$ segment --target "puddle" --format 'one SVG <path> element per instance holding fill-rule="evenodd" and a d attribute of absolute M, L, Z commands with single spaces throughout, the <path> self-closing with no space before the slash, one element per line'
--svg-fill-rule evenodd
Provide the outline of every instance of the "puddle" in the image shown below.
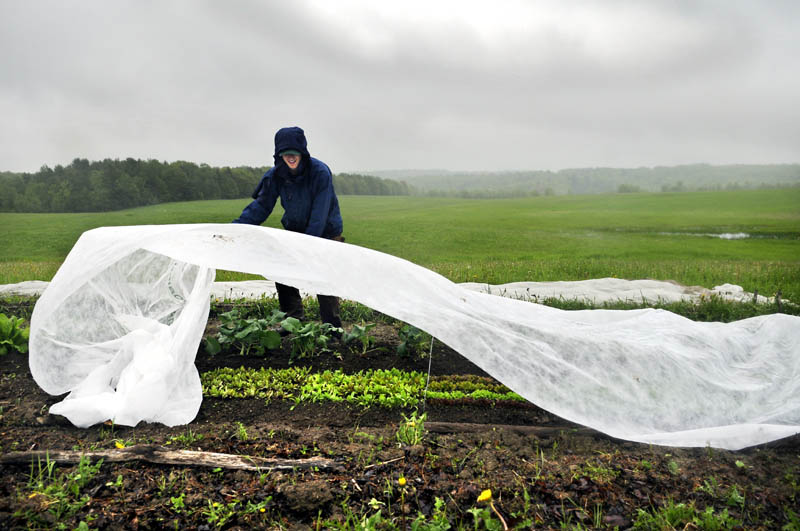
<path fill-rule="evenodd" d="M 728 240 L 735 240 L 751 238 L 750 234 L 741 232 L 737 233 L 697 233 L 675 232 L 658 232 L 657 235 L 680 236 L 712 237 Z"/>

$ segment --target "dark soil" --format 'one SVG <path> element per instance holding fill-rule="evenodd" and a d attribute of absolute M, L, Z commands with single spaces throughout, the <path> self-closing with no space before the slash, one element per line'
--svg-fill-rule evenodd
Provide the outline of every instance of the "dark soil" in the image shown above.
<path fill-rule="evenodd" d="M 430 432 L 419 446 L 403 447 L 396 440 L 397 427 L 412 410 L 365 408 L 330 403 L 300 404 L 279 401 L 206 399 L 192 424 L 173 428 L 143 423 L 133 429 L 106 424 L 78 430 L 61 417 L 47 415 L 48 406 L 64 398 L 48 396 L 32 380 L 24 354 L 0 356 L 0 448 L 3 453 L 38 450 L 110 450 L 120 446 L 144 445 L 286 459 L 326 458 L 337 462 L 336 470 L 249 471 L 142 463 L 104 463 L 97 474 L 77 489 L 58 498 L 47 484 L 66 485 L 64 476 L 78 467 L 59 463 L 50 480 L 37 483 L 38 467 L 27 464 L 0 464 L 0 528 L 76 528 L 83 521 L 91 528 L 134 529 L 367 528 L 405 528 L 422 513 L 425 519 L 473 529 L 472 508 L 492 509 L 476 500 L 484 489 L 492 489 L 495 510 L 482 514 L 499 525 L 498 512 L 512 528 L 629 528 L 642 510 L 652 512 L 670 504 L 681 503 L 739 520 L 742 528 L 781 529 L 800 513 L 800 436 L 739 452 L 658 447 L 617 440 L 573 425 L 530 404 L 427 403 L 427 422 L 470 423 L 477 429 Z M 395 354 L 396 328 L 382 322 L 373 332 L 380 338 L 376 348 L 363 355 L 340 345 L 336 353 L 294 361 L 316 370 L 335 369 L 353 372 L 369 368 L 397 368 L 427 372 L 428 357 L 403 358 Z M 287 367 L 291 364 L 286 338 L 282 349 L 262 358 L 231 354 L 209 357 L 201 348 L 196 361 L 200 373 L 220 366 Z M 437 342 L 432 355 L 431 374 L 483 374 L 474 364 Z M 548 426 L 557 428 L 540 435 L 520 432 L 519 426 Z"/>

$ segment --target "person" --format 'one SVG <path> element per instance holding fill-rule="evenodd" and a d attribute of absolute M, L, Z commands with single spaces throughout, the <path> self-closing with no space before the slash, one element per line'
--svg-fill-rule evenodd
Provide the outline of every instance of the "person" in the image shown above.
<path fill-rule="evenodd" d="M 264 174 L 252 195 L 253 200 L 233 222 L 258 225 L 264 222 L 272 212 L 278 196 L 285 212 L 281 220 L 282 226 L 287 230 L 343 242 L 343 223 L 330 169 L 324 162 L 310 156 L 304 131 L 299 127 L 286 127 L 278 130 L 275 136 L 274 166 Z M 302 299 L 297 288 L 275 282 L 280 308 L 288 317 L 304 318 Z M 338 297 L 317 294 L 322 322 L 341 328 L 341 323 Z"/>

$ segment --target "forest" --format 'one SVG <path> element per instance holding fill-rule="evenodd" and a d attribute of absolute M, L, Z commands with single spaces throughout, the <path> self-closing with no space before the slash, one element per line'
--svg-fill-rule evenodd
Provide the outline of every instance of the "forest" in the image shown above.
<path fill-rule="evenodd" d="M 183 161 L 167 163 L 156 160 L 112 159 L 91 162 L 86 159 L 76 158 L 68 165 L 42 166 L 37 173 L 22 173 L 0 172 L 0 212 L 94 212 L 109 211 L 169 202 L 244 198 L 250 196 L 259 180 L 270 167 L 215 167 Z M 344 195 L 409 195 L 410 189 L 406 183 L 364 175 L 342 173 L 334 176 L 334 185 L 338 193 Z"/>

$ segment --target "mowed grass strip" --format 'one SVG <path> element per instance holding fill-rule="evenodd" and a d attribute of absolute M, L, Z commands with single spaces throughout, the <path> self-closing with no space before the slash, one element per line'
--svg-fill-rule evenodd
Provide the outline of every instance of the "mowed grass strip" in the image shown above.
<path fill-rule="evenodd" d="M 496 284 L 518 281 L 576 280 L 614 276 L 628 279 L 652 278 L 708 287 L 728 282 L 770 296 L 780 289 L 785 298 L 800 300 L 800 189 L 773 190 L 559 196 L 496 200 L 473 200 L 449 198 L 341 196 L 347 242 L 394 254 L 434 270 L 457 282 L 470 281 Z M 249 200 L 225 200 L 166 204 L 108 213 L 62 214 L 0 214 L 4 230 L 0 237 L 0 284 L 33 279 L 48 280 L 83 231 L 100 226 L 181 223 L 227 223 L 236 217 Z M 229 272 L 218 272 L 218 280 L 234 280 L 259 277 Z M 708 235 L 725 233 L 747 233 L 752 237 L 730 241 Z M 278 228 L 282 212 L 279 205 L 266 225 Z"/>

